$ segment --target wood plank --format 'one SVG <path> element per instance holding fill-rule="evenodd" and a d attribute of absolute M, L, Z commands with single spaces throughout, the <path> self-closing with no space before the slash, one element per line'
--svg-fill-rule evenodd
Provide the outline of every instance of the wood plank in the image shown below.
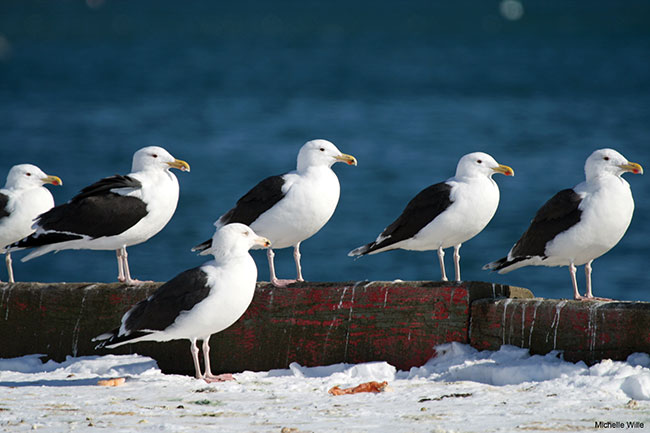
<path fill-rule="evenodd" d="M 545 354 L 554 350 L 561 351 L 564 359 L 571 362 L 584 361 L 590 365 L 603 359 L 624 360 L 631 354 L 637 352 L 650 353 L 650 302 L 589 301 L 557 300 L 536 298 L 526 299 L 478 300 L 472 304 L 472 319 L 470 333 L 472 345 L 481 350 L 497 350 L 502 344 L 509 344 L 530 349 L 532 354 Z"/>
<path fill-rule="evenodd" d="M 258 283 L 253 303 L 235 325 L 211 338 L 211 359 L 214 372 L 231 372 L 285 368 L 292 362 L 313 366 L 344 362 L 386 361 L 402 370 L 421 365 L 434 355 L 433 346 L 451 341 L 468 342 L 470 303 L 476 299 L 506 296 L 533 297 L 529 290 L 481 282 L 365 282 L 303 283 L 280 289 L 265 283 Z M 131 287 L 120 284 L 63 283 L 57 284 L 30 283 L 0 284 L 0 357 L 6 358 L 38 353 L 60 362 L 68 355 L 77 356 L 111 353 L 139 353 L 154 358 L 164 372 L 193 374 L 188 341 L 182 340 L 166 343 L 139 343 L 112 350 L 95 351 L 91 338 L 117 326 L 122 315 L 135 303 L 153 293 L 160 283 Z"/>

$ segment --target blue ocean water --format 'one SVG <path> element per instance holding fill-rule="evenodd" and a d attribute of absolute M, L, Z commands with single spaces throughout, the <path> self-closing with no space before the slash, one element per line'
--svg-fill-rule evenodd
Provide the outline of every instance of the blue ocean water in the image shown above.
<path fill-rule="evenodd" d="M 491 1 L 429 2 L 345 1 L 205 2 L 87 0 L 6 0 L 0 3 L 0 178 L 16 163 L 29 162 L 63 178 L 64 187 L 51 188 L 58 204 L 69 199 L 84 186 L 106 175 L 129 172 L 133 152 L 144 145 L 160 145 L 192 165 L 192 173 L 178 173 L 182 193 L 176 214 L 167 227 L 149 242 L 129 249 L 132 272 L 139 279 L 165 280 L 204 261 L 189 249 L 212 234 L 212 222 L 261 178 L 293 169 L 298 148 L 311 138 L 325 138 L 359 159 L 358 167 L 335 165 L 343 189 L 339 206 L 329 225 L 302 245 L 304 277 L 314 281 L 439 279 L 436 254 L 396 251 L 354 260 L 345 255 L 351 249 L 374 239 L 420 189 L 454 175 L 456 161 L 465 153 L 482 149 L 516 170 L 515 178 L 495 177 L 501 188 L 500 208 L 490 225 L 461 249 L 463 278 L 524 286 L 543 297 L 570 297 L 572 293 L 567 268 L 524 268 L 503 276 L 481 270 L 481 265 L 503 256 L 526 228 L 538 207 L 557 191 L 582 181 L 584 159 L 596 148 L 614 147 L 631 160 L 650 167 L 650 4 L 645 0 L 611 1 Z M 650 301 L 650 276 L 646 268 L 650 255 L 650 182 L 646 176 L 627 175 L 637 204 L 633 221 L 621 244 L 594 263 L 594 294 L 621 299 Z M 19 281 L 114 281 L 117 273 L 114 252 L 65 251 L 14 265 Z M 290 250 L 279 250 L 275 258 L 280 278 L 295 276 Z M 256 251 L 260 279 L 269 279 L 264 252 Z M 448 272 L 454 271 L 448 254 Z"/>

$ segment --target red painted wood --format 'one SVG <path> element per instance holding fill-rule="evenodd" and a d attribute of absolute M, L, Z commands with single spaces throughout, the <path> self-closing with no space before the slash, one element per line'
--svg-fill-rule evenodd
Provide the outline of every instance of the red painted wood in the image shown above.
<path fill-rule="evenodd" d="M 345 285 L 325 285 L 307 288 L 277 289 L 267 285 L 257 290 L 255 302 L 240 321 L 226 332 L 213 336 L 212 340 L 215 346 L 236 347 L 238 351 L 255 360 L 251 364 L 251 369 L 262 370 L 287 366 L 292 360 L 304 365 L 323 365 L 340 362 L 360 362 L 374 360 L 384 360 L 400 368 L 421 365 L 433 355 L 433 347 L 452 338 L 467 342 L 469 296 L 466 287 L 447 286 L 434 288 L 406 285 L 375 283 L 352 283 Z M 216 361 L 228 370 L 237 368 L 238 360 L 230 360 L 225 356 L 217 356 Z"/>
<path fill-rule="evenodd" d="M 477 282 L 456 283 L 418 282 L 351 282 L 347 283 L 305 283 L 282 289 L 275 288 L 266 283 L 259 283 L 252 304 L 244 315 L 235 325 L 211 338 L 213 371 L 224 372 L 285 368 L 292 362 L 308 365 L 324 365 L 342 362 L 354 363 L 379 360 L 386 361 L 402 369 L 421 365 L 434 355 L 433 346 L 452 341 L 468 342 L 469 306 L 474 299 L 508 295 L 516 288 Z M 149 295 L 158 287 L 158 283 L 130 288 L 120 284 L 56 284 L 19 283 L 11 285 L 0 283 L 0 357 L 13 357 L 40 352 L 55 360 L 63 360 L 68 355 L 96 355 L 91 338 L 118 325 L 122 316 L 133 304 Z M 153 357 L 164 371 L 193 374 L 188 342 L 182 340 L 168 343 L 140 343 L 98 353 L 125 353 L 136 352 Z M 531 296 L 530 292 L 519 289 L 524 295 Z"/>

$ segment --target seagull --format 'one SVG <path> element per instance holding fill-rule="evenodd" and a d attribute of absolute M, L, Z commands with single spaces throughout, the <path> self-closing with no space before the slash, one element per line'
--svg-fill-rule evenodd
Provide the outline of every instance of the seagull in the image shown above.
<path fill-rule="evenodd" d="M 537 212 L 530 226 L 509 252 L 507 256 L 486 265 L 483 269 L 495 270 L 502 274 L 526 266 L 568 266 L 574 290 L 574 300 L 594 299 L 591 282 L 592 262 L 615 246 L 624 235 L 632 219 L 634 203 L 629 184 L 620 176 L 627 171 L 638 175 L 644 173 L 641 165 L 629 161 L 617 151 L 606 148 L 594 151 L 587 159 L 584 167 L 586 180 L 573 188 L 560 191 L 544 204 Z M 576 266 L 585 265 L 586 283 L 586 296 L 580 295 L 576 278 Z"/>
<path fill-rule="evenodd" d="M 127 175 L 116 175 L 104 178 L 86 187 L 68 202 L 57 206 L 39 216 L 34 225 L 35 233 L 11 245 L 10 249 L 36 248 L 21 260 L 26 261 L 52 251 L 71 249 L 116 250 L 118 264 L 118 280 L 130 284 L 143 283 L 131 277 L 127 257 L 126 247 L 144 242 L 162 230 L 174 214 L 179 196 L 178 179 L 168 170 L 175 168 L 185 171 L 191 170 L 188 163 L 173 157 L 164 148 L 150 145 L 139 150 L 133 155 L 132 172 Z"/>
<path fill-rule="evenodd" d="M 459 250 L 462 244 L 482 231 L 494 216 L 499 203 L 499 190 L 496 182 L 491 177 L 497 172 L 511 177 L 515 174 L 512 168 L 497 163 L 493 157 L 483 152 L 474 152 L 463 156 L 458 163 L 455 176 L 445 181 L 425 188 L 412 199 L 398 218 L 381 232 L 375 241 L 349 251 L 348 256 L 359 256 L 397 249 L 424 251 L 437 249 L 443 282 L 447 280 L 444 263 L 444 249 L 453 246 L 454 250 L 455 280 L 460 282 L 460 257 Z"/>
<path fill-rule="evenodd" d="M 190 339 L 190 349 L 194 364 L 196 378 L 211 382 L 232 380 L 232 375 L 215 375 L 211 372 L 209 353 L 209 337 L 229 327 L 242 316 L 250 304 L 255 292 L 257 268 L 248 250 L 254 246 L 270 247 L 269 240 L 259 236 L 245 224 L 233 223 L 218 227 L 206 252 L 215 258 L 198 267 L 184 271 L 158 288 L 152 295 L 133 306 L 122 318 L 120 327 L 94 338 L 93 341 L 100 341 L 96 348 L 114 348 L 124 344 L 146 341 L 162 342 L 179 339 Z M 205 373 L 201 373 L 197 340 L 202 340 Z"/>
<path fill-rule="evenodd" d="M 45 174 L 39 167 L 31 164 L 20 164 L 12 167 L 8 174 L 6 183 L 3 189 L 0 189 L 0 248 L 3 248 L 33 233 L 32 226 L 34 218 L 54 207 L 54 199 L 49 190 L 42 185 L 46 184 L 63 185 L 59 177 Z M 11 283 L 15 282 L 10 251 L 5 250 L 5 258 L 8 275 L 8 281 Z"/>
<path fill-rule="evenodd" d="M 297 276 L 296 280 L 281 280 L 276 277 L 273 250 L 269 247 L 267 254 L 270 272 L 270 282 L 277 287 L 282 287 L 297 281 L 304 281 L 300 261 L 300 243 L 318 232 L 328 221 L 335 211 L 340 195 L 340 185 L 336 175 L 331 168 L 334 163 L 343 162 L 349 165 L 357 165 L 357 161 L 353 156 L 344 154 L 332 143 L 326 140 L 316 139 L 303 144 L 298 154 L 296 170 L 285 174 L 268 177 L 260 182 L 237 201 L 236 206 L 220 217 L 214 224 L 217 228 L 233 222 L 238 222 L 248 225 L 257 233 L 269 239 L 277 250 L 293 246 Z M 191 251 L 200 251 L 200 254 L 207 254 L 212 240 L 208 240 L 194 247 Z"/>

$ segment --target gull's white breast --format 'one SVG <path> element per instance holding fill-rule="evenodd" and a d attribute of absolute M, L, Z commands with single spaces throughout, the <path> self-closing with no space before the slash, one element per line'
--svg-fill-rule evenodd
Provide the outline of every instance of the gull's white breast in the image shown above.
<path fill-rule="evenodd" d="M 548 265 L 568 265 L 572 260 L 576 266 L 584 264 L 604 254 L 616 245 L 624 235 L 631 222 L 634 209 L 634 203 L 629 185 L 625 180 L 617 176 L 608 176 L 588 182 L 584 182 L 575 187 L 576 192 L 584 197 L 579 207 L 582 212 L 579 223 L 558 236 L 548 244 L 545 252 L 548 257 Z"/>
<path fill-rule="evenodd" d="M 251 228 L 258 234 L 268 238 L 272 244 L 272 248 L 284 248 L 292 246 L 314 235 L 329 221 L 337 206 L 340 194 L 340 185 L 336 175 L 329 167 L 312 167 L 300 175 L 294 172 L 285 175 L 287 192 L 285 197 L 251 224 Z"/>

